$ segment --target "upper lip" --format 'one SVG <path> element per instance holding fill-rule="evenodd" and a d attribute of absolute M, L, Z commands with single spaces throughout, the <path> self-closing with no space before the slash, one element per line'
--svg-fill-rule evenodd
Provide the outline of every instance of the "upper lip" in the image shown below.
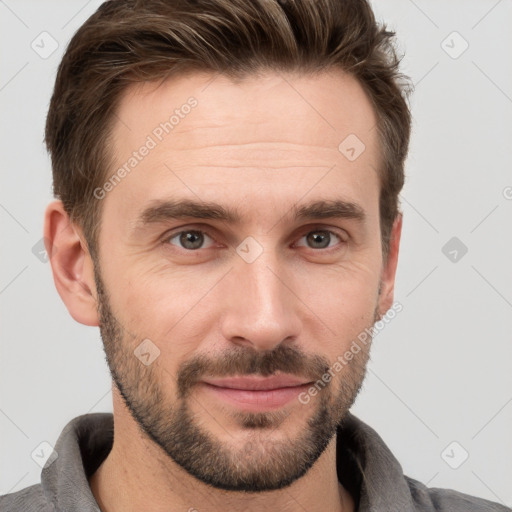
<path fill-rule="evenodd" d="M 295 376 L 282 374 L 284 375 L 276 375 L 267 377 L 257 376 L 231 377 L 227 378 L 209 378 L 203 379 L 203 382 L 214 386 L 226 388 L 248 390 L 269 390 L 288 387 L 292 387 L 304 385 L 310 382 Z"/>

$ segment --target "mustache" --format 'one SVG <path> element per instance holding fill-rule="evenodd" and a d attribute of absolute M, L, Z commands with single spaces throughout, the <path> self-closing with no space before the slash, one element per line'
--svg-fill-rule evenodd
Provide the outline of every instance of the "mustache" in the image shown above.
<path fill-rule="evenodd" d="M 184 363 L 178 372 L 177 380 L 178 394 L 181 398 L 186 398 L 191 388 L 205 377 L 214 377 L 243 376 L 250 375 L 269 376 L 279 372 L 292 374 L 308 380 L 315 381 L 321 379 L 330 367 L 327 359 L 318 355 L 308 355 L 298 348 L 280 344 L 276 349 L 269 351 L 260 351 L 250 348 L 237 348 L 224 353 L 214 360 L 205 355 L 199 355 Z"/>

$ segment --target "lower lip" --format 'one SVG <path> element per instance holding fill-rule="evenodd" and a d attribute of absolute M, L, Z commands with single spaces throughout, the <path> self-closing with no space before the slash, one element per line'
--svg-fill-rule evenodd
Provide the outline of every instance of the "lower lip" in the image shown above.
<path fill-rule="evenodd" d="M 222 400 L 245 410 L 254 412 L 266 410 L 274 410 L 282 407 L 297 397 L 301 393 L 307 390 L 311 384 L 267 390 L 249 390 L 235 389 L 215 386 L 207 383 L 201 383 L 201 386 L 208 392 L 214 395 Z"/>

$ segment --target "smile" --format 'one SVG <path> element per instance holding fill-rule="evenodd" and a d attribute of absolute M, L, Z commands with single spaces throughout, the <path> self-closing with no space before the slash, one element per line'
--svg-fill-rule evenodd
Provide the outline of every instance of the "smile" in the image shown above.
<path fill-rule="evenodd" d="M 218 379 L 205 379 L 199 383 L 202 389 L 217 399 L 230 404 L 240 409 L 251 412 L 259 412 L 281 408 L 307 389 L 311 383 L 297 377 L 286 375 L 262 377 L 253 376 Z"/>

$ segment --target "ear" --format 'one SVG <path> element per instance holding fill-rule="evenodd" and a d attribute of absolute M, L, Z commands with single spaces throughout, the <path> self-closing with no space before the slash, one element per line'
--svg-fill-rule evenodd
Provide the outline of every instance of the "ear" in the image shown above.
<path fill-rule="evenodd" d="M 78 226 L 72 224 L 68 215 L 65 210 L 61 201 L 54 201 L 48 205 L 45 213 L 44 234 L 45 246 L 52 269 L 55 285 L 60 296 L 72 317 L 80 323 L 90 326 L 98 326 L 97 297 L 94 276 L 93 262 L 82 232 Z"/>
<path fill-rule="evenodd" d="M 392 307 L 394 296 L 394 290 L 395 280 L 402 226 L 402 213 L 399 213 L 395 219 L 392 229 L 390 239 L 389 253 L 382 269 L 381 278 L 381 289 L 379 297 L 379 305 L 378 309 L 380 318 Z"/>

